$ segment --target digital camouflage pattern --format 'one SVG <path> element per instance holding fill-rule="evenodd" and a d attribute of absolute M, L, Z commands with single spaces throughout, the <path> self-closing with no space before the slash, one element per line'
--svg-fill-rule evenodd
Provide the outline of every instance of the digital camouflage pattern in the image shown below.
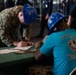
<path fill-rule="evenodd" d="M 21 9 L 22 11 L 23 6 L 19 5 L 14 7 L 13 7 L 3 10 L 0 14 L 0 46 L 1 48 L 2 44 L 5 44 L 7 46 L 11 46 L 14 40 L 15 41 L 20 41 L 21 38 L 19 32 L 20 32 L 19 28 L 20 22 L 17 16 L 18 13 Z M 23 34 L 24 36 L 29 37 L 30 36 L 30 32 L 28 31 L 30 31 L 30 27 L 28 27 L 26 28 L 25 26 L 24 31 L 25 32 L 27 32 Z"/>

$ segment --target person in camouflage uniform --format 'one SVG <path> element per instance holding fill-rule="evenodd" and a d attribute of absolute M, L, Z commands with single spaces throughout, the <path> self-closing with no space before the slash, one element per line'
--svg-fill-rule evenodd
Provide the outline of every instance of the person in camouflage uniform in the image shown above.
<path fill-rule="evenodd" d="M 29 38 L 30 38 L 30 26 L 31 22 L 35 20 L 37 15 L 37 13 L 35 9 L 35 8 L 32 7 L 28 4 L 24 4 L 24 6 L 19 5 L 14 7 L 9 8 L 4 10 L 0 13 L 0 47 L 6 46 L 10 46 L 9 47 L 13 45 L 16 46 L 25 46 L 29 44 L 30 45 L 34 43 L 30 42 L 27 42 L 23 41 L 20 35 L 19 25 L 22 24 L 24 28 L 23 31 L 24 29 L 23 35 L 26 39 L 26 37 Z M 30 14 L 28 14 L 32 11 L 34 13 Z M 28 17 L 27 18 L 27 19 L 24 18 Z"/>

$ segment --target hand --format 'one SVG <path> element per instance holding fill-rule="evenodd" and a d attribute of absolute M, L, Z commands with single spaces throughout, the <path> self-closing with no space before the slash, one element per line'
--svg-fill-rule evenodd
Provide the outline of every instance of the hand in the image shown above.
<path fill-rule="evenodd" d="M 32 42 L 27 42 L 27 46 L 34 46 L 34 43 Z"/>
<path fill-rule="evenodd" d="M 22 47 L 27 46 L 27 42 L 23 41 L 22 41 L 18 43 L 17 46 L 18 47 Z"/>
<path fill-rule="evenodd" d="M 44 44 L 43 43 L 42 41 L 38 41 L 35 45 L 37 47 L 35 48 L 40 47 Z"/>
<path fill-rule="evenodd" d="M 19 42 L 17 46 L 20 47 L 31 46 L 35 45 L 31 42 L 28 42 L 22 41 L 20 42 Z"/>

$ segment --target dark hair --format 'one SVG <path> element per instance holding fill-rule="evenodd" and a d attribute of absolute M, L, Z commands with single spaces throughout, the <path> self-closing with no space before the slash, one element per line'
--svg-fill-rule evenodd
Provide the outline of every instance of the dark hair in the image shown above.
<path fill-rule="evenodd" d="M 59 31 L 59 27 L 61 26 L 62 27 L 64 28 L 60 30 L 62 30 L 68 28 L 67 23 L 67 22 L 66 18 L 64 18 L 62 19 L 55 24 L 54 27 L 50 30 L 53 32 Z M 66 23 L 65 27 L 63 27 L 64 26 L 59 24 L 64 23 L 65 22 L 66 22 Z"/>
<path fill-rule="evenodd" d="M 61 20 L 57 22 L 55 26 L 61 24 L 59 23 L 67 22 L 66 18 L 62 18 Z"/>

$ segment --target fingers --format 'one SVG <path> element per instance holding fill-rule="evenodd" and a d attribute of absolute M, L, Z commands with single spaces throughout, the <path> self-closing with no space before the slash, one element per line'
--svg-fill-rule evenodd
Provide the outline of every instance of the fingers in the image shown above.
<path fill-rule="evenodd" d="M 32 42 L 27 42 L 27 46 L 33 46 L 35 44 Z"/>
<path fill-rule="evenodd" d="M 18 43 L 18 47 L 22 47 L 29 46 L 34 46 L 34 43 L 32 42 L 28 42 L 22 41 Z"/>

